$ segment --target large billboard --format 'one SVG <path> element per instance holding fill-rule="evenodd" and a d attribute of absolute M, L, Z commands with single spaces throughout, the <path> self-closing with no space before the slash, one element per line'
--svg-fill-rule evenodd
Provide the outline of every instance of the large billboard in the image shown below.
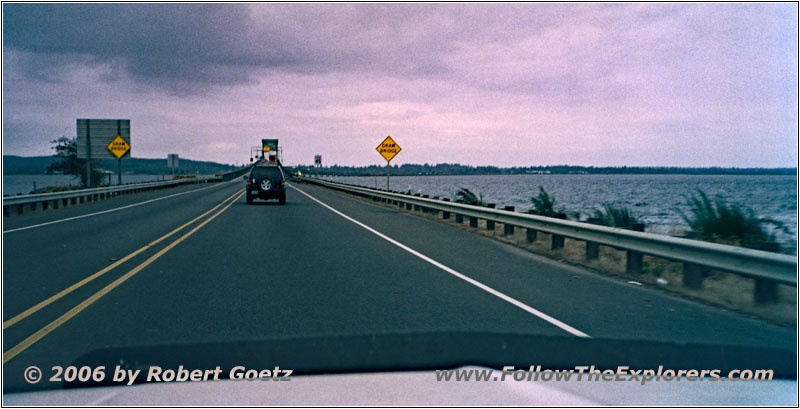
<path fill-rule="evenodd" d="M 265 152 L 275 152 L 277 155 L 278 147 L 278 139 L 262 139 L 262 151 Z"/>
<path fill-rule="evenodd" d="M 78 158 L 107 159 L 119 159 L 112 151 L 113 146 L 112 142 L 119 136 L 127 143 L 128 147 L 127 151 L 120 157 L 127 157 L 131 156 L 130 119 L 77 119 L 77 152 Z"/>

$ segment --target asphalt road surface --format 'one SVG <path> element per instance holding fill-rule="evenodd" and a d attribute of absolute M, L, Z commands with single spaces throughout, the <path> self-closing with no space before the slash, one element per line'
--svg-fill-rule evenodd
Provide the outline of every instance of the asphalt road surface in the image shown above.
<path fill-rule="evenodd" d="M 685 342 L 713 342 L 721 340 L 744 345 L 769 345 L 794 349 L 795 329 L 784 328 L 709 306 L 694 303 L 561 264 L 493 240 L 307 184 L 290 184 L 285 207 L 273 201 L 245 205 L 242 180 L 211 185 L 197 185 L 137 194 L 85 205 L 3 219 L 3 390 L 24 388 L 23 372 L 29 366 L 68 365 L 86 352 L 105 347 L 235 340 L 450 330 L 510 332 L 601 338 L 644 339 Z"/>

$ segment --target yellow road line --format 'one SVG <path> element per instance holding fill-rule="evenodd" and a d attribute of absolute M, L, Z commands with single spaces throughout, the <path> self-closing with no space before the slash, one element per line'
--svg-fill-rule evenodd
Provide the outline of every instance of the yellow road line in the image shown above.
<path fill-rule="evenodd" d="M 3 323 L 3 330 L 8 328 L 72 292 L 77 289 L 101 276 L 117 267 L 151 247 L 168 238 L 212 212 L 241 192 L 236 192 L 209 210 L 197 217 L 166 234 L 110 265 L 76 283 L 39 303 L 8 320 Z"/>
<path fill-rule="evenodd" d="M 240 192 L 236 198 L 219 211 L 167 246 L 122 276 L 74 307 L 66 313 L 50 323 L 7 351 L 3 353 L 3 365 L 60 326 L 74 317 L 89 306 L 156 260 L 196 232 L 215 218 L 227 210 L 233 203 L 244 195 L 244 192 Z"/>

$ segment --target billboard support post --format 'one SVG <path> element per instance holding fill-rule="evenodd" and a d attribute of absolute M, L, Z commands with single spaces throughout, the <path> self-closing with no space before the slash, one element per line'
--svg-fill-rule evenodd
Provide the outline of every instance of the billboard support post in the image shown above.
<path fill-rule="evenodd" d="M 86 181 L 87 187 L 93 187 L 92 172 L 92 159 L 117 159 L 118 184 L 122 184 L 121 177 L 122 169 L 121 158 L 131 155 L 130 130 L 130 119 L 82 119 L 78 118 L 76 122 L 77 128 L 76 137 L 77 158 L 86 160 Z"/>
<path fill-rule="evenodd" d="M 121 185 L 121 173 L 122 169 L 121 162 L 122 156 L 118 157 L 118 185 Z M 117 135 L 121 135 L 121 121 L 117 119 Z"/>
<path fill-rule="evenodd" d="M 90 121 L 87 121 L 86 130 L 87 147 L 86 170 L 86 187 L 91 189 L 91 151 L 90 128 Z"/>

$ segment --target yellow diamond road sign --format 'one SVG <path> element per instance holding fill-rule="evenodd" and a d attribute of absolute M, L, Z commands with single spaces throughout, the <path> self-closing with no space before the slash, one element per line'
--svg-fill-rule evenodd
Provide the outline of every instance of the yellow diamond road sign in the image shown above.
<path fill-rule="evenodd" d="M 107 148 L 120 160 L 131 148 L 130 144 L 123 139 L 120 135 L 117 135 L 115 139 L 109 144 Z"/>
<path fill-rule="evenodd" d="M 387 136 L 376 149 L 389 163 L 401 150 L 400 146 L 390 137 L 392 136 Z"/>

